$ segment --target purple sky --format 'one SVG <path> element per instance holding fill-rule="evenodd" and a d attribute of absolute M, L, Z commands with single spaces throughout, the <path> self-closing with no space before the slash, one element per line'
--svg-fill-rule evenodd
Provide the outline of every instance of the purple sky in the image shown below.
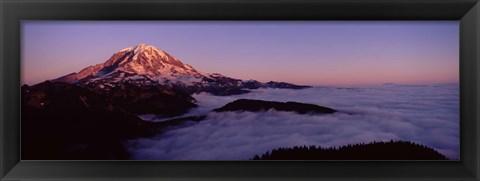
<path fill-rule="evenodd" d="M 292 21 L 135 21 L 22 21 L 22 83 L 34 84 L 78 71 L 87 66 L 104 62 L 116 51 L 142 43 L 156 46 L 200 71 L 212 73 L 220 73 L 231 77 L 243 79 L 253 79 L 261 81 L 283 81 L 300 84 L 319 85 L 357 85 L 390 83 L 413 84 L 438 83 L 459 83 L 459 21 L 308 21 L 301 22 Z"/>

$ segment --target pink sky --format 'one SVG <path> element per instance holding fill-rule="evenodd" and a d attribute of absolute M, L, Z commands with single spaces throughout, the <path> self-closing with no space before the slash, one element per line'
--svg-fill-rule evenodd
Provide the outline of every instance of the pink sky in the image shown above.
<path fill-rule="evenodd" d="M 459 42 L 458 21 L 306 21 L 302 22 L 294 21 L 275 22 L 261 21 L 126 21 L 109 22 L 105 21 L 22 21 L 22 83 L 34 84 L 78 71 L 87 66 L 104 62 L 116 51 L 142 43 L 156 46 L 200 71 L 212 73 L 219 73 L 236 78 L 266 81 L 270 80 L 312 85 L 356 85 L 389 83 L 412 84 L 459 83 Z"/>

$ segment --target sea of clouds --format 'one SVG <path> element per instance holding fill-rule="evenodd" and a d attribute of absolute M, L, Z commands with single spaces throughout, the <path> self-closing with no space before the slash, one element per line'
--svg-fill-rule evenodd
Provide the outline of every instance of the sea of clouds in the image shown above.
<path fill-rule="evenodd" d="M 307 145 L 314 145 L 327 147 L 358 143 L 366 143 L 374 141 L 407 140 L 426 145 L 435 149 L 451 159 L 459 159 L 459 84 L 420 85 L 388 85 L 354 87 L 317 87 L 299 90 L 283 89 L 259 89 L 247 94 L 231 96 L 216 96 L 205 93 L 195 94 L 199 107 L 186 114 L 193 115 L 208 114 L 207 120 L 197 123 L 189 123 L 184 126 L 164 132 L 154 137 L 131 140 L 126 144 L 134 159 L 147 160 L 243 160 L 253 158 L 254 155 L 260 155 L 275 148 Z M 283 112 L 272 110 L 257 113 L 251 112 L 227 112 L 217 113 L 209 111 L 241 98 L 277 101 L 293 101 L 305 103 L 311 103 L 336 109 L 338 113 L 327 115 L 302 115 L 291 112 Z M 165 121 L 160 119 L 152 121 Z"/>

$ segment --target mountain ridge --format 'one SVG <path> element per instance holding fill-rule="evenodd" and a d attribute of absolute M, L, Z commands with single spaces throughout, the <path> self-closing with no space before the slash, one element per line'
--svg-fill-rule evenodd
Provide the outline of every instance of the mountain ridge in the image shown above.
<path fill-rule="evenodd" d="M 106 87 L 106 84 L 113 85 L 119 82 L 123 82 L 126 80 L 136 80 L 141 79 L 142 84 L 168 86 L 182 92 L 190 94 L 202 92 L 208 92 L 217 95 L 226 95 L 241 94 L 251 92 L 244 89 L 273 88 L 278 88 L 299 89 L 311 87 L 281 82 L 271 82 L 264 83 L 254 80 L 244 80 L 233 78 L 217 73 L 205 73 L 197 70 L 193 67 L 182 62 L 178 59 L 164 51 L 152 46 L 143 43 L 135 46 L 123 49 L 115 53 L 105 62 L 86 67 L 78 72 L 65 75 L 50 81 L 57 82 L 63 82 L 77 84 L 84 86 L 91 86 Z"/>

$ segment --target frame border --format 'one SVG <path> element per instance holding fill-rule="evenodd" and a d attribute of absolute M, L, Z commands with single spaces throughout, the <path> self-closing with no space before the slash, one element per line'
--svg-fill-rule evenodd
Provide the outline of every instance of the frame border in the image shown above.
<path fill-rule="evenodd" d="M 124 0 L 0 0 L 0 170 L 0 180 L 43 180 L 47 179 L 76 180 L 148 180 L 152 179 L 185 180 L 463 180 L 467 181 L 480 180 L 479 142 L 480 88 L 479 80 L 480 64 L 480 4 L 478 0 L 319 0 L 242 0 L 142 0 L 138 1 Z M 118 161 L 20 161 L 20 138 L 19 134 L 20 104 L 20 20 L 460 20 L 460 125 L 461 161 L 447 162 L 403 161 L 315 161 L 311 162 L 293 161 Z"/>

